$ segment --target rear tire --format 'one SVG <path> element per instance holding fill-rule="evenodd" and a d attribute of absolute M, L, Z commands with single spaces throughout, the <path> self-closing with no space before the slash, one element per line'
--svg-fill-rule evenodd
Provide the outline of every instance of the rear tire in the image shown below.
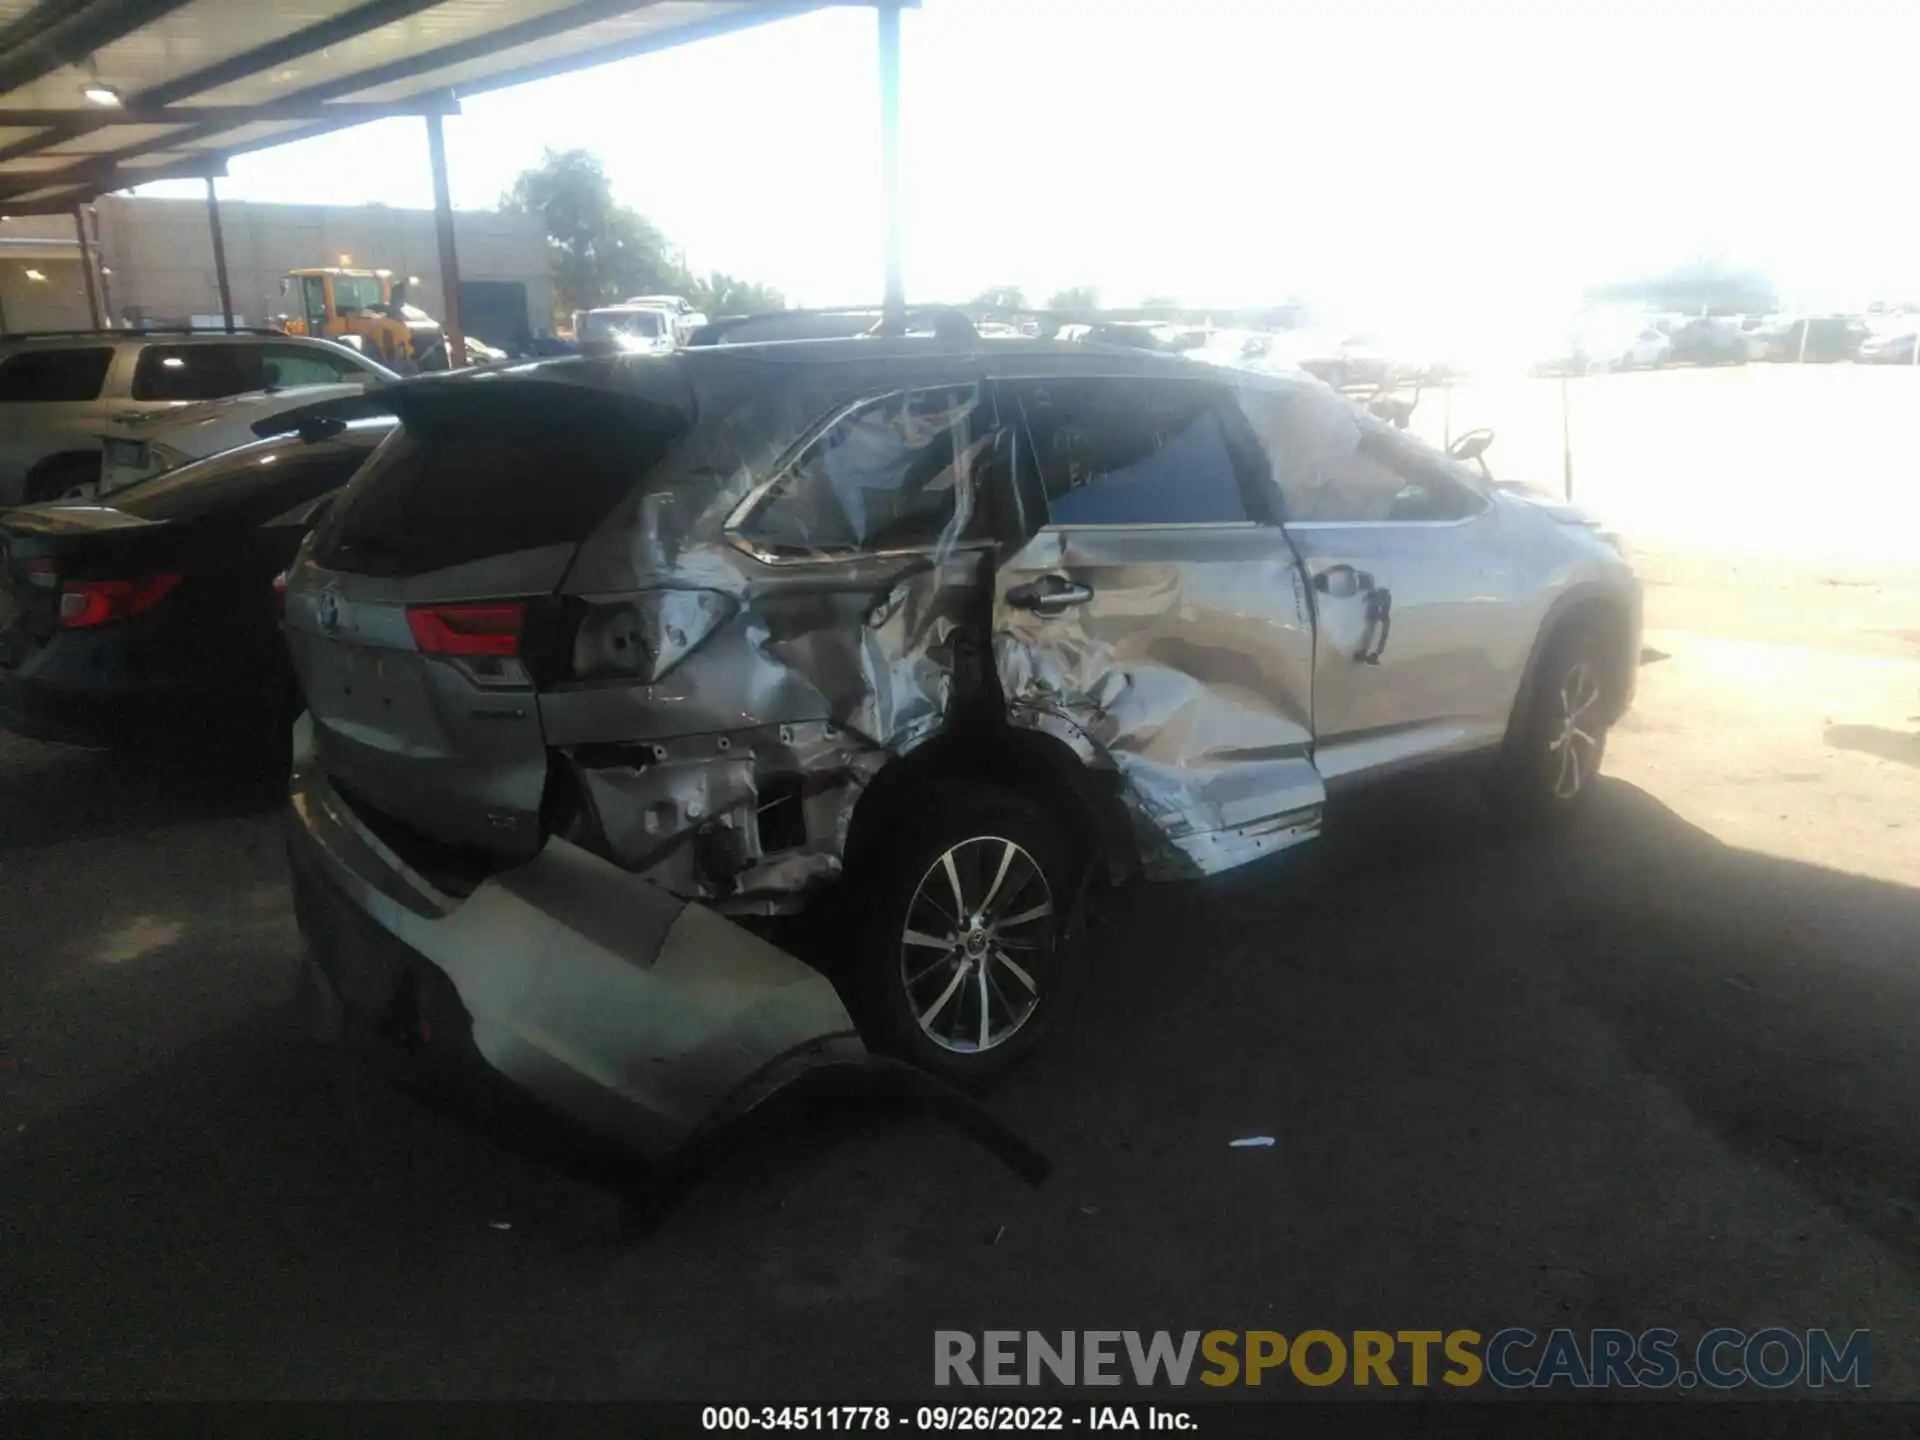
<path fill-rule="evenodd" d="M 916 792 L 865 871 L 848 874 L 844 897 L 866 910 L 852 929 L 860 939 L 842 985 L 869 1046 L 961 1086 L 977 1086 L 999 1076 L 1033 1050 L 1076 992 L 1080 961 L 1069 924 L 1083 869 L 1070 841 L 1041 805 L 1000 786 L 940 782 Z"/>
<path fill-rule="evenodd" d="M 1612 698 L 1608 647 L 1596 626 L 1574 622 L 1550 638 L 1529 695 L 1523 697 L 1486 790 L 1494 809 L 1517 822 L 1537 825 L 1566 823 L 1583 807 L 1596 782 L 1604 756 Z"/>

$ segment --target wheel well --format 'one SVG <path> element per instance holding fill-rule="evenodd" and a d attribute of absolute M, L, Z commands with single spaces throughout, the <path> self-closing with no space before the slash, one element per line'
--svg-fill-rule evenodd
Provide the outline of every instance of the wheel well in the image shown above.
<path fill-rule="evenodd" d="M 1088 769 L 1066 744 L 1045 734 L 1000 726 L 940 736 L 882 770 L 866 788 L 855 810 L 845 850 L 847 869 L 852 870 L 886 842 L 887 833 L 925 785 L 937 781 L 967 780 L 992 782 L 1035 799 L 1062 821 L 1071 840 L 1088 865 L 1093 884 L 1116 884 L 1138 871 L 1140 862 L 1115 776 Z"/>
<path fill-rule="evenodd" d="M 1564 636 L 1579 631 L 1593 634 L 1601 644 L 1607 682 L 1603 691 L 1610 705 L 1609 724 L 1618 719 L 1625 708 L 1639 658 L 1632 650 L 1632 619 L 1625 602 L 1611 596 L 1589 595 L 1565 604 L 1551 619 L 1534 656 L 1534 672 L 1550 647 Z M 1532 675 L 1527 698 L 1530 702 Z"/>
<path fill-rule="evenodd" d="M 25 500 L 29 502 L 57 498 L 57 494 L 42 493 L 49 478 L 59 475 L 63 471 L 74 471 L 85 467 L 97 475 L 102 463 L 102 457 L 98 452 L 63 452 L 42 458 L 25 475 L 22 493 Z"/>

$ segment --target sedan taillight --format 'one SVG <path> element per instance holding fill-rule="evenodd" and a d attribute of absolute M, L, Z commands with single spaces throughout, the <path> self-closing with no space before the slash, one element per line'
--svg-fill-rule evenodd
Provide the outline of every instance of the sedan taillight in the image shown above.
<path fill-rule="evenodd" d="M 61 629 L 89 628 L 135 617 L 150 610 L 181 581 L 179 574 L 160 574 L 134 580 L 70 580 L 62 584 L 58 620 Z"/>

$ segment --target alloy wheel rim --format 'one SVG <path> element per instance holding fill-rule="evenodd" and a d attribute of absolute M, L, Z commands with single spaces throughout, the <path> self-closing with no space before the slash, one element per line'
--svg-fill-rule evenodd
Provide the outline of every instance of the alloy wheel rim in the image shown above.
<path fill-rule="evenodd" d="M 1056 936 L 1053 896 L 1043 869 L 1023 847 L 1005 837 L 983 836 L 960 841 L 935 858 L 922 877 L 908 906 L 901 941 L 901 977 L 908 1003 L 922 1032 L 934 1043 L 954 1053 L 982 1053 L 1002 1045 L 1033 1018 L 1049 981 Z"/>
<path fill-rule="evenodd" d="M 1600 740 L 1596 709 L 1602 692 L 1591 665 L 1584 661 L 1575 664 L 1563 679 L 1558 692 L 1558 708 L 1548 748 L 1555 761 L 1554 798 L 1568 801 L 1580 793 L 1597 768 Z"/>

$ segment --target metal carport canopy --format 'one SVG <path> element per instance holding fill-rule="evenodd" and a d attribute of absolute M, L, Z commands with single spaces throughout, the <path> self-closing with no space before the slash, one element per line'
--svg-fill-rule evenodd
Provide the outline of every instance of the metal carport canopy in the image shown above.
<path fill-rule="evenodd" d="M 453 113 L 459 97 L 656 51 L 847 2 L 893 9 L 890 0 L 240 0 L 0 0 L 0 214 L 65 213 L 103 193 L 163 179 L 221 175 L 230 155 L 277 146 L 390 115 Z M 94 103 L 82 92 L 103 87 L 109 104 Z"/>

